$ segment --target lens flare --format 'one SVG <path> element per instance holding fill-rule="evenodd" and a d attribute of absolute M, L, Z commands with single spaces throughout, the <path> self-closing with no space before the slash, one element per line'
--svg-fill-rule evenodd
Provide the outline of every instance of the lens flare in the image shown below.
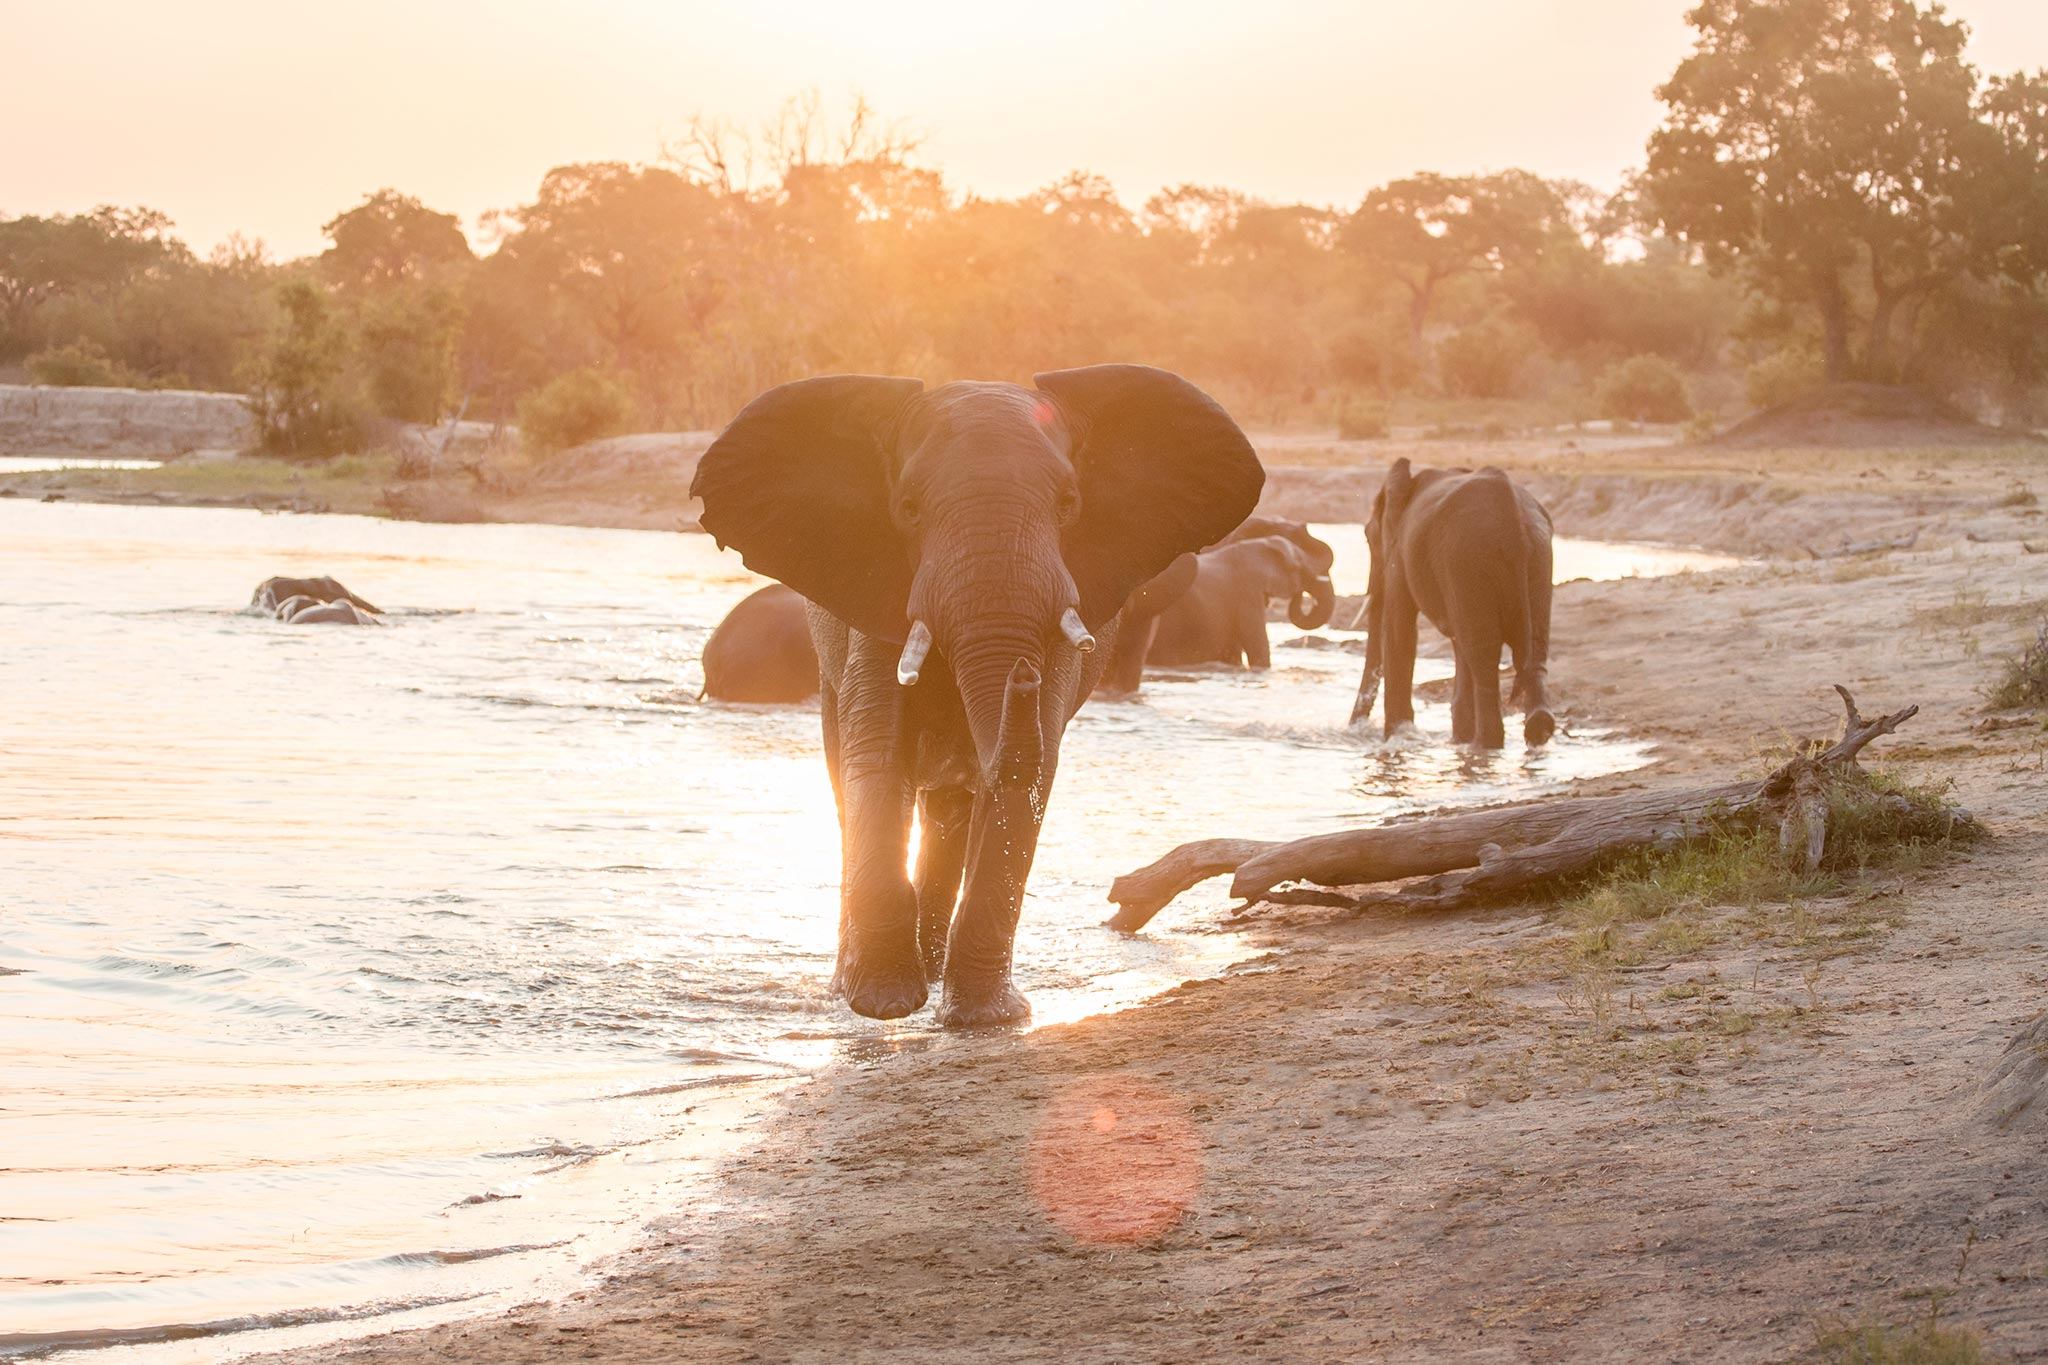
<path fill-rule="evenodd" d="M 1028 1155 L 1028 1175 L 1034 1196 L 1047 1218 L 1076 1241 L 1088 1245 L 1128 1245 L 1155 1241 L 1179 1224 L 1199 1193 L 1204 1171 L 1200 1138 L 1179 1100 L 1152 1083 L 1125 1074 L 1086 1078 L 1061 1090 L 1049 1101 L 1034 1133 Z"/>

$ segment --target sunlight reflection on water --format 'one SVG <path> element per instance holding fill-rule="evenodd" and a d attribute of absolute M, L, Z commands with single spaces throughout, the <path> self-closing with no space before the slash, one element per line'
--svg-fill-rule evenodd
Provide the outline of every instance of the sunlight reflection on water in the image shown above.
<path fill-rule="evenodd" d="M 826 996 L 836 917 L 837 833 L 812 708 L 748 708 L 696 703 L 702 638 L 756 580 L 702 536 L 531 526 L 453 526 L 216 510 L 0 503 L 0 689 L 8 735 L 0 756 L 10 897 L 0 936 L 0 1066 L 9 1078 L 0 1203 L 0 1354 L 34 1346 L 33 1334 L 128 1329 L 529 1289 L 628 1242 L 647 1217 L 668 1208 L 760 1098 L 735 1084 L 803 1073 L 842 1047 L 927 1032 L 930 1015 L 889 1026 L 856 1020 Z M 1418 804 L 1499 799 L 1642 761 L 1645 746 L 1592 732 L 1540 752 L 1473 757 L 1438 742 L 1386 753 L 1343 730 L 1358 659 L 1337 649 L 1285 648 L 1268 675 L 1184 670 L 1150 680 L 1141 700 L 1090 706 L 1070 730 L 1019 938 L 1019 973 L 1043 1024 L 1123 1006 L 1243 957 L 1239 939 L 1213 930 L 1222 885 L 1200 889 L 1138 939 L 1102 929 L 1109 881 L 1188 837 L 1307 835 Z M 395 614 L 386 629 L 291 628 L 236 612 L 259 579 L 276 572 L 331 573 Z M 1447 731 L 1442 706 L 1424 707 L 1424 730 Z"/>

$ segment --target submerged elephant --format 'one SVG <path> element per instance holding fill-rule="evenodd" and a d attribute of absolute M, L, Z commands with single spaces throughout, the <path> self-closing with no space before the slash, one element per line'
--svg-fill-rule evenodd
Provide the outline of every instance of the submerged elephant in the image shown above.
<path fill-rule="evenodd" d="M 1556 730 L 1546 691 L 1552 591 L 1552 524 L 1538 500 L 1498 468 L 1414 470 L 1405 456 L 1393 465 L 1373 502 L 1366 530 L 1371 559 L 1366 611 L 1368 631 L 1366 662 L 1351 717 L 1353 723 L 1368 714 L 1384 677 L 1386 734 L 1413 720 L 1412 689 L 1418 610 L 1452 641 L 1455 664 L 1452 705 L 1453 741 L 1500 749 L 1505 743 L 1498 667 L 1503 644 L 1511 651 L 1516 669 L 1513 697 L 1525 709 L 1524 740 L 1532 746 L 1546 742 Z"/>
<path fill-rule="evenodd" d="M 304 579 L 273 576 L 261 583 L 253 595 L 248 611 L 272 616 L 288 624 L 323 624 L 380 625 L 379 609 L 351 592 L 332 577 Z"/>
<path fill-rule="evenodd" d="M 894 1019 L 920 1008 L 935 977 L 942 982 L 938 1019 L 949 1027 L 1001 1024 L 1027 1019 L 1030 1007 L 1011 979 L 1014 933 L 1066 725 L 1096 683 L 1128 598 L 1182 555 L 1226 535 L 1254 506 L 1265 476 L 1247 440 L 1225 411 L 1184 379 L 1146 366 L 1106 365 L 1037 375 L 1034 389 L 1007 383 L 951 383 L 927 392 L 919 379 L 837 375 L 785 384 L 754 399 L 706 450 L 692 484 L 705 529 L 758 572 L 780 579 L 806 599 L 820 666 L 824 744 L 842 829 L 841 921 L 835 986 L 858 1014 Z M 921 827 L 916 874 L 905 873 L 914 805 Z"/>
<path fill-rule="evenodd" d="M 1193 584 L 1198 571 L 1198 556 L 1187 552 L 1134 593 L 1125 605 L 1113 643 L 1093 693 L 1107 697 L 1130 696 L 1140 690 L 1143 668 L 1156 635 L 1159 616 L 1177 602 Z"/>
<path fill-rule="evenodd" d="M 1199 554 L 1196 578 L 1183 596 L 1162 615 L 1146 661 L 1153 664 L 1174 665 L 1219 662 L 1259 669 L 1270 668 L 1270 643 L 1265 625 L 1268 600 L 1288 600 L 1290 619 L 1299 624 L 1319 611 L 1326 622 L 1329 579 L 1297 544 L 1282 535 L 1270 535 L 1225 543 Z M 1309 610 L 1300 610 L 1304 601 L 1317 604 Z"/>
<path fill-rule="evenodd" d="M 811 638 L 806 601 L 786 585 L 775 582 L 749 595 L 731 610 L 707 640 L 702 655 L 705 683 L 704 696 L 717 700 L 752 703 L 798 703 L 819 693 L 818 657 Z"/>
<path fill-rule="evenodd" d="M 356 595 L 332 577 L 300 578 L 273 576 L 260 584 L 251 598 L 251 608 L 266 614 L 274 614 L 279 604 L 293 596 L 305 596 L 323 603 L 345 601 L 365 612 L 381 615 L 381 609 Z"/>

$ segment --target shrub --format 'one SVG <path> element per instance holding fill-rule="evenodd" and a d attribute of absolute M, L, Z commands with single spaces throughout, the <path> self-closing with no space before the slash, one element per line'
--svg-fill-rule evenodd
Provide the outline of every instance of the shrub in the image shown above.
<path fill-rule="evenodd" d="M 283 323 L 250 365 L 248 407 L 258 424 L 260 443 L 265 450 L 287 456 L 328 457 L 360 445 L 365 435 L 367 415 L 347 372 L 348 340 L 323 289 L 301 279 L 287 284 L 279 292 Z"/>
<path fill-rule="evenodd" d="M 1514 394 L 1524 365 L 1534 348 L 1527 329 L 1498 321 L 1491 321 L 1464 329 L 1442 343 L 1437 354 L 1444 385 L 1451 393 L 1474 398 L 1504 398 Z"/>
<path fill-rule="evenodd" d="M 1370 401 L 1351 400 L 1340 403 L 1335 414 L 1338 439 L 1348 441 L 1385 439 L 1389 433 L 1389 423 L 1384 405 Z"/>
<path fill-rule="evenodd" d="M 28 356 L 26 365 L 32 383 L 51 386 L 128 387 L 136 385 L 136 377 L 89 340 L 80 340 L 64 346 L 50 348 Z"/>
<path fill-rule="evenodd" d="M 579 444 L 628 431 L 634 416 L 634 401 L 622 382 L 616 376 L 590 367 L 562 374 L 519 402 L 518 414 L 522 443 L 534 454 L 550 454 Z"/>
<path fill-rule="evenodd" d="M 2000 675 L 1986 694 L 1990 708 L 1999 710 L 2048 707 L 2048 621 L 2039 628 L 2036 639 L 2016 656 L 2005 661 Z"/>
<path fill-rule="evenodd" d="M 1764 410 L 1779 407 L 1821 386 L 1824 380 L 1824 372 L 1817 358 L 1803 351 L 1779 351 L 1749 367 L 1745 380 L 1745 396 L 1753 409 Z"/>
<path fill-rule="evenodd" d="M 1688 420 L 1694 412 L 1684 379 L 1673 364 L 1660 356 L 1640 355 L 1606 368 L 1596 385 L 1595 402 L 1600 416 L 1612 419 L 1657 423 L 1673 423 Z"/>

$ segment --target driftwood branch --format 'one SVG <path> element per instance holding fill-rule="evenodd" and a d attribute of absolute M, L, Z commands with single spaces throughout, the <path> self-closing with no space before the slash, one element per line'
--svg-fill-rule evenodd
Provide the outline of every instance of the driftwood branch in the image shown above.
<path fill-rule="evenodd" d="M 1205 878 L 1233 871 L 1232 894 L 1246 900 L 1354 908 L 1455 908 L 1586 872 L 1621 853 L 1687 842 L 1733 823 L 1776 822 L 1782 847 L 1810 874 L 1821 862 L 1828 834 L 1825 782 L 1830 772 L 1853 771 L 1861 749 L 1918 713 L 1917 705 L 1869 719 L 1861 715 L 1850 692 L 1837 685 L 1846 712 L 1841 737 L 1823 750 L 1795 756 L 1763 779 L 1600 798 L 1561 798 L 1469 811 L 1279 843 L 1217 838 L 1181 846 L 1147 867 L 1116 879 L 1109 896 L 1120 908 L 1110 924 L 1126 932 L 1136 932 L 1173 898 Z"/>

